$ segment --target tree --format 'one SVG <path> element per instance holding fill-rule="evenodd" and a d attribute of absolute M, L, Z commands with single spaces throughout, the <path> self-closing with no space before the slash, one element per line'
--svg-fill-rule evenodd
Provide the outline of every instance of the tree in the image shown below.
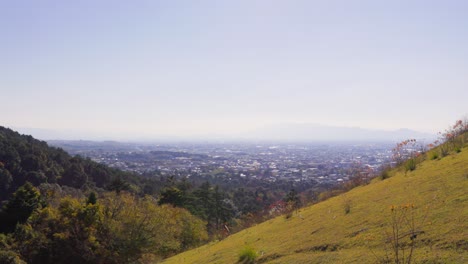
<path fill-rule="evenodd" d="M 218 186 L 215 186 L 215 187 L 212 194 L 213 206 L 211 213 L 212 215 L 212 219 L 213 219 L 216 230 L 220 230 L 221 224 L 231 220 L 233 216 L 233 211 L 229 204 L 225 202 L 224 194 L 220 191 Z"/>
<path fill-rule="evenodd" d="M 153 198 L 149 196 L 140 199 L 122 191 L 121 195 L 109 194 L 101 200 L 104 206 L 104 215 L 103 222 L 108 231 L 106 236 L 109 236 L 102 240 L 109 244 L 105 247 L 112 249 L 117 253 L 117 263 L 128 263 L 136 260 L 143 254 L 152 254 L 158 256 L 166 256 L 178 252 L 183 249 L 196 245 L 207 238 L 205 223 L 201 220 L 191 215 L 187 210 L 166 205 L 158 206 Z"/>
<path fill-rule="evenodd" d="M 212 192 L 212 188 L 209 182 L 205 182 L 197 189 L 193 192 L 194 199 L 192 203 L 193 203 L 193 213 L 197 216 L 205 220 L 209 223 L 211 222 L 213 205 L 214 204 L 211 193 Z"/>
<path fill-rule="evenodd" d="M 23 223 L 27 220 L 34 210 L 44 205 L 40 194 L 39 190 L 32 185 L 32 184 L 28 182 L 17 189 L 13 196 L 6 204 L 3 209 L 1 213 L 0 222 L 0 231 L 5 232 L 12 232 L 14 229 L 17 223 Z"/>
<path fill-rule="evenodd" d="M 130 190 L 130 184 L 122 179 L 121 177 L 118 177 L 116 178 L 110 182 L 110 183 L 107 187 L 108 190 L 114 191 L 118 194 L 120 194 L 121 191 L 126 191 Z"/>
<path fill-rule="evenodd" d="M 169 187 L 162 191 L 158 203 L 159 205 L 166 204 L 170 204 L 176 207 L 185 207 L 186 203 L 185 205 L 186 200 L 184 196 L 184 193 L 176 187 Z"/>
<path fill-rule="evenodd" d="M 85 263 L 102 263 L 108 254 L 106 248 L 102 246 L 102 242 L 99 237 L 105 230 L 102 224 L 103 217 L 102 210 L 102 206 L 98 204 L 85 204 L 76 198 L 66 197 L 59 200 L 59 206 L 49 206 L 38 210 L 33 213 L 27 223 L 19 226 L 15 232 L 14 236 L 17 242 L 17 250 L 28 263 L 68 263 L 72 264 Z M 106 263 L 117 263 L 110 261 L 104 261 Z"/>
<path fill-rule="evenodd" d="M 88 180 L 88 175 L 86 174 L 82 165 L 77 158 L 72 163 L 70 167 L 65 171 L 62 180 L 62 184 L 71 186 L 77 188 L 81 188 Z"/>
<path fill-rule="evenodd" d="M 11 174 L 8 170 L 4 168 L 3 163 L 0 163 L 0 201 L 3 197 L 1 196 L 5 195 L 11 186 L 13 179 Z"/>
<path fill-rule="evenodd" d="M 239 210 L 241 214 L 256 213 L 262 210 L 264 202 L 266 204 L 268 201 L 267 195 L 265 191 L 258 191 L 254 192 L 246 190 L 243 188 L 237 188 L 233 193 L 233 199 L 234 203 Z M 260 192 L 262 196 L 259 195 Z"/>
<path fill-rule="evenodd" d="M 88 197 L 86 203 L 87 204 L 91 204 L 93 205 L 97 203 L 97 199 L 96 194 L 95 192 L 91 192 Z"/>
<path fill-rule="evenodd" d="M 300 208 L 301 204 L 300 198 L 298 194 L 295 189 L 291 189 L 284 199 L 284 200 L 291 208 L 291 210 L 297 210 Z"/>

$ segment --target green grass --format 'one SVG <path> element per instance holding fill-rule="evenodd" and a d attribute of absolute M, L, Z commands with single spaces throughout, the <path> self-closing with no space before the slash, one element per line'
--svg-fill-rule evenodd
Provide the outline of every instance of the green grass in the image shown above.
<path fill-rule="evenodd" d="M 418 164 L 414 170 L 406 171 L 404 167 L 389 172 L 390 177 L 384 180 L 377 178 L 369 185 L 358 187 L 344 194 L 303 209 L 288 219 L 281 216 L 237 233 L 219 242 L 206 245 L 180 254 L 166 260 L 162 263 L 236 263 L 239 259 L 239 253 L 248 245 L 256 249 L 258 263 L 378 263 L 389 251 L 384 248 L 388 245 L 386 233 L 391 232 L 391 205 L 413 204 L 417 229 L 425 232 L 418 236 L 416 250 L 414 254 L 415 263 L 468 263 L 468 257 L 468 191 L 468 148 L 463 148 L 460 153 L 454 153 L 439 159 L 428 159 Z M 343 201 L 352 201 L 350 212 L 343 211 Z"/>

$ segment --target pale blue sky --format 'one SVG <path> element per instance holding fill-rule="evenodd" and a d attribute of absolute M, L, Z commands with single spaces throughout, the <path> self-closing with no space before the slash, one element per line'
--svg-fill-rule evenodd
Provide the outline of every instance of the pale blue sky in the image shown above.
<path fill-rule="evenodd" d="M 185 137 L 196 135 L 233 135 L 265 125 L 279 123 L 313 123 L 381 129 L 397 129 L 402 127 L 431 132 L 442 130 L 456 119 L 468 113 L 468 1 L 347 1 L 173 1 L 45 1 L 0 1 L 0 125 L 65 130 L 77 130 L 96 134 L 126 137 L 175 135 Z"/>

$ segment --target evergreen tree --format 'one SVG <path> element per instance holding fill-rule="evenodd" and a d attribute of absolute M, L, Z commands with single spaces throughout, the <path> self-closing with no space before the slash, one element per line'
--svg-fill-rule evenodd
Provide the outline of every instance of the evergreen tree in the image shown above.
<path fill-rule="evenodd" d="M 27 220 L 34 210 L 44 205 L 44 203 L 41 198 L 39 190 L 32 185 L 32 184 L 28 182 L 17 189 L 13 196 L 6 204 L 0 216 L 0 232 L 12 232 L 14 229 L 17 223 L 23 223 Z"/>
<path fill-rule="evenodd" d="M 295 210 L 299 209 L 301 205 L 301 201 L 299 196 L 295 189 L 291 189 L 289 193 L 288 193 L 284 199 L 285 202 L 291 205 L 293 210 Z"/>
<path fill-rule="evenodd" d="M 97 197 L 95 192 L 91 192 L 88 197 L 86 203 L 86 204 L 90 204 L 95 205 L 97 202 Z"/>

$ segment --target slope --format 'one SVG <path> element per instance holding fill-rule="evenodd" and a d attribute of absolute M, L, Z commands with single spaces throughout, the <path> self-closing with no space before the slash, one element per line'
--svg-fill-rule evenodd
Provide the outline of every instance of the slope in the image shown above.
<path fill-rule="evenodd" d="M 402 235 L 399 246 L 408 246 L 413 240 L 404 234 L 408 229 L 404 223 L 397 224 L 393 217 L 403 214 L 415 225 L 411 230 L 417 235 L 412 259 L 418 263 L 466 263 L 468 259 L 468 207 L 468 148 L 464 147 L 460 153 L 455 153 L 440 159 L 426 160 L 419 164 L 414 171 L 405 172 L 402 167 L 391 172 L 392 177 L 385 180 L 376 179 L 368 185 L 359 187 L 341 195 L 303 209 L 289 218 L 279 217 L 242 231 L 219 242 L 209 244 L 167 259 L 162 263 L 236 263 L 243 248 L 247 246 L 252 247 L 259 255 L 257 263 L 380 263 L 387 257 L 392 258 L 392 242 L 389 238 L 393 232 L 395 224 Z M 409 250 L 398 253 L 409 255 Z M 345 209 L 348 205 L 350 209 L 348 214 Z"/>
<path fill-rule="evenodd" d="M 56 184 L 77 188 L 81 188 L 85 187 L 92 188 L 96 187 L 109 189 L 113 187 L 112 184 L 119 180 L 124 180 L 135 185 L 142 181 L 139 177 L 130 173 L 121 171 L 78 156 L 72 156 L 60 148 L 50 147 L 46 142 L 35 139 L 30 136 L 20 134 L 10 129 L 0 126 L 0 201 L 8 199 L 17 188 L 27 182 L 29 182 L 36 186 L 43 183 Z"/>

